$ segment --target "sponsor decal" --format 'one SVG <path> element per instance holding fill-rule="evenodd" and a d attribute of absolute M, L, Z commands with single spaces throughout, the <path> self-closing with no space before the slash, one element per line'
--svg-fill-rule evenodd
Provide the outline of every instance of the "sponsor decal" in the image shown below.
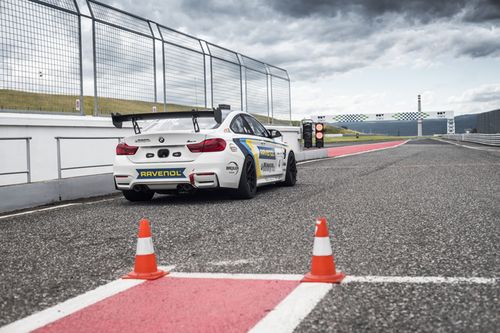
<path fill-rule="evenodd" d="M 272 160 L 276 159 L 276 154 L 274 148 L 271 148 L 258 146 L 259 154 L 259 158 L 264 159 L 272 159 Z"/>
<path fill-rule="evenodd" d="M 185 178 L 184 174 L 185 168 L 163 168 L 161 169 L 137 169 L 138 175 L 138 179 L 147 179 L 168 178 Z"/>
<path fill-rule="evenodd" d="M 229 145 L 230 149 L 232 152 L 236 152 L 237 150 L 236 144 L 235 146 L 233 143 L 230 143 Z"/>
<path fill-rule="evenodd" d="M 159 139 L 158 139 L 160 143 L 164 143 L 165 140 L 164 137 L 159 137 Z"/>
<path fill-rule="evenodd" d="M 234 162 L 229 162 L 226 167 L 226 171 L 230 174 L 238 174 L 236 173 L 240 170 L 239 169 L 238 165 Z"/>
<path fill-rule="evenodd" d="M 261 168 L 262 172 L 271 172 L 275 171 L 275 167 L 274 163 L 263 162 L 262 164 L 261 162 Z"/>

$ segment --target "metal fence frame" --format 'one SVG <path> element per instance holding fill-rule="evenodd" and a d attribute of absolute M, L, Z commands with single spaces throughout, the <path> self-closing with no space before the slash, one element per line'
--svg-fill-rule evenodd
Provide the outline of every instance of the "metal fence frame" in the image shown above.
<path fill-rule="evenodd" d="M 32 140 L 32 137 L 2 137 L 1 136 L 0 141 L 4 141 L 10 140 L 8 141 L 19 140 L 24 140 L 26 143 L 26 159 L 27 169 L 24 171 L 17 171 L 4 173 L 0 173 L 0 176 L 6 175 L 25 174 L 27 175 L 27 183 L 31 183 L 31 153 L 30 140 Z"/>
<path fill-rule="evenodd" d="M 74 167 L 70 167 L 62 168 L 62 157 L 60 143 L 61 145 L 61 140 L 116 140 L 120 141 L 124 137 L 62 137 L 58 136 L 53 138 L 56 140 L 57 150 L 57 163 L 58 179 L 62 179 L 62 171 L 84 169 L 100 167 L 108 167 L 113 166 L 113 164 L 91 165 L 80 166 Z"/>
<path fill-rule="evenodd" d="M 79 96 L 80 114 L 84 115 L 83 63 L 82 26 L 82 18 L 90 19 L 92 26 L 92 57 L 94 109 L 92 115 L 97 116 L 103 114 L 99 109 L 99 97 L 120 98 L 118 97 L 100 96 L 101 83 L 99 79 L 100 70 L 98 64 L 97 44 L 107 42 L 106 38 L 101 40 L 96 34 L 96 24 L 108 26 L 122 31 L 151 39 L 152 45 L 152 86 L 154 90 L 151 101 L 144 101 L 153 104 L 155 109 L 158 102 L 157 69 L 162 71 L 164 111 L 167 111 L 168 97 L 167 73 L 166 66 L 169 60 L 165 58 L 165 45 L 170 44 L 194 52 L 198 52 L 203 57 L 203 95 L 204 99 L 201 104 L 205 107 L 216 107 L 214 97 L 214 87 L 223 87 L 224 82 L 214 82 L 214 76 L 224 77 L 224 72 L 216 73 L 217 65 L 214 66 L 214 59 L 239 67 L 239 93 L 228 87 L 228 94 L 238 95 L 239 105 L 232 105 L 232 109 L 240 109 L 253 114 L 255 110 L 249 109 L 249 98 L 263 98 L 248 95 L 249 80 L 247 76 L 247 71 L 256 71 L 245 63 L 243 59 L 250 59 L 263 65 L 267 77 L 265 89 L 267 100 L 258 102 L 267 105 L 267 110 L 256 110 L 259 114 L 267 116 L 270 121 L 277 115 L 285 116 L 291 121 L 291 102 L 290 79 L 287 71 L 231 50 L 179 31 L 142 17 L 121 10 L 95 0 L 86 0 L 81 3 L 87 6 L 90 15 L 84 14 L 78 4 L 77 0 L 65 0 L 65 2 L 55 2 L 51 0 L 21 0 L 76 15 L 78 23 L 78 46 Z M 162 32 L 162 29 L 197 42 L 200 50 L 194 50 L 177 43 L 167 40 Z M 162 63 L 158 64 L 156 57 L 156 41 L 162 42 Z M 283 87 L 287 86 L 287 95 L 278 96 L 276 82 L 283 83 L 282 91 L 284 91 Z M 282 106 L 286 98 L 287 110 L 276 111 L 276 102 L 279 99 Z M 219 55 L 222 51 L 232 55 L 232 60 Z M 109 15 L 109 20 L 105 20 L 97 15 Z M 140 20 L 145 26 L 137 25 Z M 100 13 L 96 13 L 94 9 L 98 9 Z M 125 19 L 130 18 L 130 23 Z M 146 24 L 149 29 L 145 30 Z M 146 77 L 145 82 L 150 78 Z"/>

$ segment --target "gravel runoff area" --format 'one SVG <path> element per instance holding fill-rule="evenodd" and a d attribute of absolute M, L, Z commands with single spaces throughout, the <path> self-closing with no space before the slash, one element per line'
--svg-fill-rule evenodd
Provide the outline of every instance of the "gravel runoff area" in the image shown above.
<path fill-rule="evenodd" d="M 176 265 L 176 271 L 255 273 L 304 273 L 309 270 L 315 216 L 328 217 L 337 266 L 350 275 L 481 277 L 498 278 L 500 266 L 500 151 L 474 150 L 428 139 L 411 141 L 401 147 L 354 156 L 307 163 L 299 166 L 299 182 L 292 188 L 274 186 L 261 189 L 255 199 L 243 201 L 233 200 L 230 194 L 208 193 L 182 197 L 158 196 L 149 203 L 130 203 L 118 196 L 106 201 L 76 205 L 24 215 L 0 219 L 0 326 L 31 314 L 118 278 L 133 267 L 138 219 L 145 217 L 151 219 L 157 256 L 160 265 Z M 297 328 L 297 332 L 334 331 L 408 331 L 491 332 L 500 330 L 500 289 L 498 285 L 458 285 L 373 283 L 336 285 Z"/>

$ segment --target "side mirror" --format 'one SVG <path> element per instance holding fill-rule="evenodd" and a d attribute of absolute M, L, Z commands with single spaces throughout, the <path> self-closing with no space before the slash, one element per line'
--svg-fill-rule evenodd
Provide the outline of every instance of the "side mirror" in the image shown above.
<path fill-rule="evenodd" d="M 270 129 L 269 132 L 270 133 L 269 136 L 270 138 L 274 138 L 281 137 L 282 135 L 278 130 Z"/>

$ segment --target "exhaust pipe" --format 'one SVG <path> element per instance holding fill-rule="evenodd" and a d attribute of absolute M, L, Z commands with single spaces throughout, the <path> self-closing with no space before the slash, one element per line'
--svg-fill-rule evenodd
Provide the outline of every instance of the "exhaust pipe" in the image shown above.
<path fill-rule="evenodd" d="M 177 191 L 180 193 L 190 193 L 196 190 L 195 189 L 191 184 L 179 184 L 177 187 Z"/>
<path fill-rule="evenodd" d="M 137 192 L 145 192 L 149 191 L 149 190 L 148 186 L 144 185 L 137 185 L 133 187 L 133 190 Z"/>

